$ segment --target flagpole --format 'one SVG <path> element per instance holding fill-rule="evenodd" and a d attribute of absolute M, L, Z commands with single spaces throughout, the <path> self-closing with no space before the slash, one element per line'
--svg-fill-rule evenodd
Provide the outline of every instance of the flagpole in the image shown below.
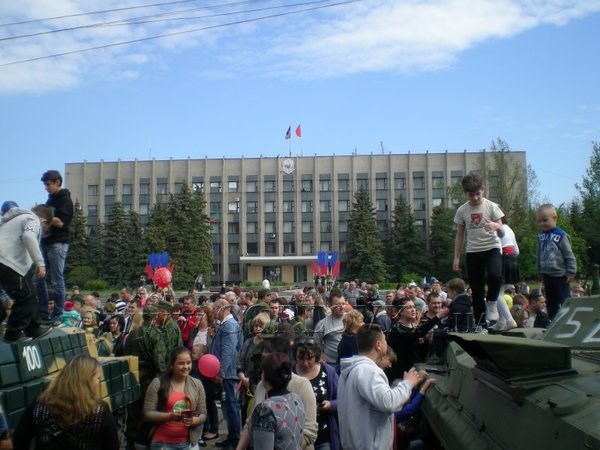
<path fill-rule="evenodd" d="M 291 155 L 292 151 L 292 142 L 291 142 L 292 140 L 290 136 L 289 143 L 289 157 L 293 156 Z"/>

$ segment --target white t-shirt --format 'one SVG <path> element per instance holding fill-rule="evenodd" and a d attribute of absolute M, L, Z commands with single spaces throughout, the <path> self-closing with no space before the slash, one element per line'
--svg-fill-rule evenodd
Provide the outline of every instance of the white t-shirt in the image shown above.
<path fill-rule="evenodd" d="M 516 237 L 512 229 L 507 225 L 503 225 L 504 236 L 501 238 L 501 242 L 502 248 L 509 247 L 514 247 L 515 255 L 518 256 L 520 251 L 516 241 Z"/>
<path fill-rule="evenodd" d="M 495 248 L 501 249 L 500 239 L 495 232 L 486 232 L 485 225 L 487 221 L 496 222 L 505 215 L 497 204 L 485 198 L 480 205 L 472 206 L 467 202 L 459 207 L 454 218 L 454 223 L 458 225 L 464 225 L 466 237 L 466 252 L 470 253 L 486 251 Z"/>

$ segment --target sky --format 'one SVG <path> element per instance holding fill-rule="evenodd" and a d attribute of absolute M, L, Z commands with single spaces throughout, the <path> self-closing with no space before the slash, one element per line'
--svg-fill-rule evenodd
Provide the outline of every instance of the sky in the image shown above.
<path fill-rule="evenodd" d="M 298 0 L 294 1 L 138 0 L 22 0 L 0 4 L 0 141 L 3 175 L 0 179 L 0 201 L 13 200 L 27 207 L 47 200 L 40 178 L 46 169 L 64 170 L 64 163 L 127 160 L 278 156 L 285 155 L 455 152 L 487 150 L 500 137 L 513 149 L 526 152 L 528 163 L 537 176 L 540 200 L 566 204 L 579 196 L 575 185 L 582 180 L 590 163 L 593 142 L 600 142 L 600 57 L 600 0 Z M 284 139 L 286 129 L 302 126 L 302 138 Z"/>

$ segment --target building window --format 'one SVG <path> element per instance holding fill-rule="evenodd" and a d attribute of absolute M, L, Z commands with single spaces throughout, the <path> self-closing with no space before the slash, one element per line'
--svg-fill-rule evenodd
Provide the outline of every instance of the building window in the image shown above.
<path fill-rule="evenodd" d="M 292 200 L 288 201 L 283 201 L 283 212 L 294 212 L 294 201 Z"/>
<path fill-rule="evenodd" d="M 239 182 L 237 181 L 229 181 L 228 184 L 228 192 L 238 192 L 239 188 Z"/>
<path fill-rule="evenodd" d="M 303 180 L 301 183 L 301 188 L 302 192 L 312 192 L 313 188 L 313 184 L 312 180 Z"/>
<path fill-rule="evenodd" d="M 219 181 L 211 181 L 210 184 L 210 192 L 213 193 L 221 193 L 221 182 Z"/>
<path fill-rule="evenodd" d="M 202 181 L 198 182 L 193 182 L 192 185 L 192 191 L 196 193 L 200 193 L 204 192 L 204 182 Z"/>
<path fill-rule="evenodd" d="M 122 187 L 122 195 L 127 196 L 129 196 L 133 194 L 132 184 L 123 184 Z"/>
<path fill-rule="evenodd" d="M 443 203 L 443 199 L 441 198 L 436 198 L 432 199 L 432 207 L 438 207 L 442 205 Z"/>
<path fill-rule="evenodd" d="M 239 266 L 239 264 L 229 264 L 229 275 L 232 277 L 239 277 L 240 273 Z"/>
<path fill-rule="evenodd" d="M 253 193 L 258 191 L 258 182 L 256 181 L 247 181 L 246 184 L 246 191 L 250 193 Z"/>
<path fill-rule="evenodd" d="M 348 221 L 340 221 L 338 226 L 340 234 L 341 233 L 349 232 L 348 231 Z"/>
<path fill-rule="evenodd" d="M 320 212 L 330 212 L 331 208 L 331 201 L 327 200 L 321 200 L 320 203 Z"/>
<path fill-rule="evenodd" d="M 319 185 L 321 193 L 322 192 L 327 192 L 331 191 L 331 180 L 320 180 Z"/>
<path fill-rule="evenodd" d="M 338 203 L 338 211 L 341 212 L 346 212 L 350 210 L 350 201 L 348 200 L 339 200 Z"/>
<path fill-rule="evenodd" d="M 249 243 L 251 242 L 247 243 L 247 254 L 250 255 L 257 255 L 258 253 L 258 243 L 254 242 L 255 243 Z"/>
<path fill-rule="evenodd" d="M 275 222 L 265 222 L 265 233 L 269 234 L 273 234 L 276 233 L 276 226 Z"/>
<path fill-rule="evenodd" d="M 395 178 L 394 182 L 394 186 L 396 190 L 405 190 L 406 188 L 406 178 Z"/>
<path fill-rule="evenodd" d="M 184 184 L 182 183 L 174 183 L 174 190 L 175 194 L 180 194 L 182 192 Z"/>
<path fill-rule="evenodd" d="M 331 231 L 331 222 L 329 221 L 321 221 L 320 224 L 320 231 L 323 233 L 330 233 Z"/>
<path fill-rule="evenodd" d="M 338 179 L 338 191 L 341 192 L 346 192 L 350 191 L 350 180 L 348 179 Z"/>
<path fill-rule="evenodd" d="M 437 177 L 432 177 L 432 188 L 437 189 L 442 189 L 445 187 L 444 184 L 444 177 L 442 176 L 435 176 Z"/>
<path fill-rule="evenodd" d="M 378 231 L 383 232 L 387 232 L 388 222 L 387 220 L 379 220 L 378 219 L 377 224 Z"/>
<path fill-rule="evenodd" d="M 88 195 L 89 197 L 93 197 L 98 196 L 98 185 L 88 185 Z"/>
<path fill-rule="evenodd" d="M 276 181 L 264 181 L 264 192 L 276 192 Z"/>
<path fill-rule="evenodd" d="M 285 242 L 284 245 L 284 255 L 293 255 L 296 253 L 295 246 L 295 242 Z"/>
<path fill-rule="evenodd" d="M 105 193 L 104 191 L 105 196 L 114 196 L 115 194 L 115 185 L 105 185 Z"/>
<path fill-rule="evenodd" d="M 264 212 L 267 213 L 272 213 L 276 212 L 276 202 L 274 201 L 265 201 L 265 208 Z"/>
<path fill-rule="evenodd" d="M 228 254 L 233 255 L 238 255 L 239 253 L 239 243 L 229 243 L 228 246 Z"/>
<path fill-rule="evenodd" d="M 239 200 L 236 200 L 228 202 L 228 212 L 231 213 L 239 213 Z"/>
<path fill-rule="evenodd" d="M 166 183 L 157 183 L 157 194 L 160 195 L 164 195 L 168 194 L 168 184 Z"/>
<path fill-rule="evenodd" d="M 415 199 L 413 199 L 413 210 L 416 211 L 421 211 L 425 210 L 425 199 L 419 198 Z"/>
<path fill-rule="evenodd" d="M 425 220 L 421 219 L 419 220 L 415 220 L 415 226 L 419 232 L 424 233 L 425 231 Z"/>
<path fill-rule="evenodd" d="M 257 222 L 247 222 L 247 233 L 250 234 L 256 234 L 258 231 Z"/>
<path fill-rule="evenodd" d="M 268 255 L 275 255 L 277 252 L 277 247 L 275 242 L 266 242 L 265 245 L 265 254 Z"/>
<path fill-rule="evenodd" d="M 302 242 L 302 254 L 305 255 L 312 255 L 314 254 L 313 247 L 313 243 L 311 242 Z"/>
<path fill-rule="evenodd" d="M 387 199 L 377 199 L 376 202 L 376 210 L 379 211 L 387 211 L 388 209 L 388 203 Z"/>
<path fill-rule="evenodd" d="M 331 251 L 331 242 L 329 241 L 321 241 L 320 244 L 320 251 L 328 252 Z"/>
<path fill-rule="evenodd" d="M 228 225 L 228 233 L 231 235 L 239 234 L 239 222 L 229 222 Z"/>
<path fill-rule="evenodd" d="M 313 211 L 313 202 L 310 200 L 306 200 L 308 201 L 302 201 L 301 206 L 301 212 L 305 213 L 309 213 Z"/>
<path fill-rule="evenodd" d="M 221 245 L 218 243 L 213 243 L 212 248 L 213 257 L 215 255 L 221 255 Z"/>
<path fill-rule="evenodd" d="M 376 190 L 387 190 L 388 186 L 387 185 L 387 178 L 377 178 L 376 181 Z"/>
<path fill-rule="evenodd" d="M 286 221 L 284 222 L 283 223 L 283 232 L 286 233 L 294 233 L 295 226 L 294 228 L 294 222 L 290 221 Z"/>
<path fill-rule="evenodd" d="M 146 183 L 141 183 L 140 186 L 140 195 L 149 195 L 150 193 L 150 184 Z"/>
<path fill-rule="evenodd" d="M 221 202 L 210 202 L 210 213 L 211 215 L 215 214 L 219 214 L 221 211 Z"/>
<path fill-rule="evenodd" d="M 311 221 L 303 221 L 302 224 L 302 232 L 305 233 L 311 233 L 313 230 L 313 222 Z"/>
<path fill-rule="evenodd" d="M 258 211 L 258 202 L 256 201 L 248 201 L 247 204 L 247 213 L 257 213 Z"/>
<path fill-rule="evenodd" d="M 131 204 L 124 204 L 126 203 L 122 204 L 123 211 L 126 215 L 127 214 L 131 213 L 132 207 L 131 209 Z"/>
<path fill-rule="evenodd" d="M 283 183 L 283 191 L 286 192 L 293 192 L 294 190 L 294 184 L 293 180 L 284 180 Z"/>
<path fill-rule="evenodd" d="M 360 189 L 364 189 L 368 190 L 369 188 L 369 180 L 365 178 L 360 178 L 362 179 L 357 179 L 357 188 Z"/>
<path fill-rule="evenodd" d="M 147 204 L 140 204 L 139 207 L 139 214 L 142 216 L 147 216 L 149 213 L 149 205 Z"/>
<path fill-rule="evenodd" d="M 88 205 L 88 209 L 87 214 L 88 217 L 97 217 L 98 213 L 97 205 Z"/>
<path fill-rule="evenodd" d="M 422 176 L 413 176 L 413 188 L 416 189 L 425 189 L 425 178 Z"/>
<path fill-rule="evenodd" d="M 220 222 L 211 222 L 210 225 L 211 234 L 220 234 Z"/>

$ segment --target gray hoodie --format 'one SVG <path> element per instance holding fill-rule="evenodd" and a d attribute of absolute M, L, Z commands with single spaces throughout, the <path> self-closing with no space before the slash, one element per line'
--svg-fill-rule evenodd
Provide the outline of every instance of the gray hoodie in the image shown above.
<path fill-rule="evenodd" d="M 45 265 L 42 256 L 39 243 L 41 234 L 41 225 L 38 216 L 32 212 L 28 210 L 17 208 L 11 208 L 3 217 L 2 223 L 0 226 L 0 263 L 10 268 L 24 277 L 34 263 L 37 268 Z"/>
<path fill-rule="evenodd" d="M 393 388 L 389 386 L 387 378 L 382 369 L 377 366 L 374 361 L 364 355 L 360 355 L 349 358 L 341 359 L 341 373 L 338 386 L 338 413 L 341 442 L 343 450 L 391 450 L 393 443 L 393 413 L 399 410 L 410 399 L 412 387 L 408 381 L 403 381 Z"/>

